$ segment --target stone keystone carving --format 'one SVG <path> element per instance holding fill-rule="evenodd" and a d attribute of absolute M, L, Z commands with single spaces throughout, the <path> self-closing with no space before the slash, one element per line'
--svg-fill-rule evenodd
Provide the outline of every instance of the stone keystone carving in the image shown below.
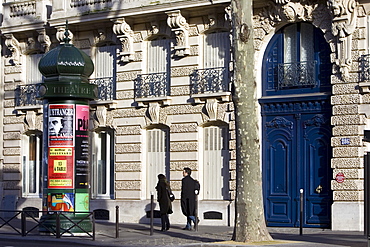
<path fill-rule="evenodd" d="M 152 122 L 152 124 L 158 124 L 159 122 L 159 120 L 160 106 L 158 102 L 151 102 L 149 105 L 148 110 L 147 108 L 147 113 L 149 117 Z"/>
<path fill-rule="evenodd" d="M 348 81 L 349 77 L 349 70 L 352 63 L 351 54 L 352 38 L 352 34 L 356 28 L 357 12 L 357 1 L 353 0 L 330 0 L 326 2 L 332 14 L 333 19 L 332 24 L 332 33 L 337 39 L 337 57 L 335 63 L 339 66 L 339 70 L 342 76 L 342 80 Z"/>
<path fill-rule="evenodd" d="M 28 126 L 28 130 L 35 130 L 36 128 L 36 112 L 34 111 L 27 111 L 26 114 L 25 118 L 27 126 Z"/>
<path fill-rule="evenodd" d="M 210 121 L 214 121 L 217 120 L 218 101 L 216 99 L 212 98 L 211 99 L 207 99 L 205 106 Z"/>
<path fill-rule="evenodd" d="M 106 127 L 107 123 L 107 110 L 106 106 L 102 105 L 98 105 L 100 106 L 97 106 L 97 108 L 96 112 L 95 112 L 99 128 L 100 127 Z"/>
<path fill-rule="evenodd" d="M 178 56 L 185 56 L 190 54 L 189 35 L 189 25 L 186 21 L 186 20 L 181 14 L 180 10 L 177 10 L 173 11 L 166 12 L 167 16 L 168 15 L 167 23 L 174 33 L 175 33 L 176 37 L 175 55 Z"/>
<path fill-rule="evenodd" d="M 113 32 L 116 34 L 121 43 L 122 50 L 120 53 L 121 59 L 119 59 L 123 62 L 127 62 L 135 60 L 134 59 L 134 51 L 133 47 L 134 37 L 134 33 L 131 28 L 129 24 L 126 22 L 124 18 L 121 18 L 114 21 Z"/>
<path fill-rule="evenodd" d="M 4 34 L 5 38 L 5 44 L 6 46 L 10 51 L 11 52 L 10 59 L 11 64 L 15 65 L 19 65 L 20 64 L 21 50 L 20 44 L 13 34 Z"/>

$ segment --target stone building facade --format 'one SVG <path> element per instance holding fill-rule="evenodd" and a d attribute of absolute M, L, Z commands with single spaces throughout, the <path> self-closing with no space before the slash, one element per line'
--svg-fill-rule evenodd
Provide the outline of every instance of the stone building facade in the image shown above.
<path fill-rule="evenodd" d="M 192 168 L 194 177 L 200 181 L 199 214 L 202 224 L 233 225 L 236 170 L 236 131 L 232 98 L 232 43 L 230 1 L 224 0 L 163 0 L 159 1 L 109 0 L 54 0 L 24 1 L 5 1 L 0 8 L 2 14 L 1 31 L 2 56 L 1 61 L 1 133 L 0 194 L 4 208 L 5 199 L 15 201 L 17 210 L 27 207 L 42 209 L 42 190 L 45 177 L 42 159 L 43 133 L 48 128 L 43 122 L 44 103 L 36 98 L 37 84 L 43 80 L 36 66 L 41 56 L 62 42 L 68 21 L 68 31 L 74 45 L 88 54 L 94 62 L 95 70 L 90 79 L 99 86 L 99 99 L 90 103 L 91 157 L 91 210 L 104 209 L 109 211 L 110 220 L 114 220 L 115 206 L 120 206 L 120 220 L 127 222 L 147 222 L 146 212 L 155 188 L 158 173 L 163 173 L 169 178 L 175 197 L 179 199 L 183 166 Z M 364 156 L 369 149 L 363 139 L 368 126 L 367 114 L 370 101 L 367 69 L 370 38 L 368 11 L 370 2 L 363 0 L 264 0 L 253 1 L 255 57 L 250 60 L 254 62 L 261 109 L 261 164 L 266 218 L 269 225 L 297 227 L 297 200 L 300 188 L 304 188 L 307 205 L 305 209 L 305 227 L 330 227 L 335 230 L 362 230 L 364 205 Z M 179 201 L 175 199 L 172 223 L 186 223 L 181 213 Z M 293 71 L 296 76 L 283 77 Z M 311 57 L 313 67 L 308 66 Z"/>

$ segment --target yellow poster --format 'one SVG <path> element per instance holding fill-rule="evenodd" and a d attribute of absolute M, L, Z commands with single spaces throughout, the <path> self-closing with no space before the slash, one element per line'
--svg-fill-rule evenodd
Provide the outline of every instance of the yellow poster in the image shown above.
<path fill-rule="evenodd" d="M 71 148 L 50 148 L 49 151 L 49 156 L 72 156 L 73 152 L 72 153 L 73 149 Z"/>
<path fill-rule="evenodd" d="M 54 173 L 67 173 L 67 161 L 65 160 L 54 160 Z"/>

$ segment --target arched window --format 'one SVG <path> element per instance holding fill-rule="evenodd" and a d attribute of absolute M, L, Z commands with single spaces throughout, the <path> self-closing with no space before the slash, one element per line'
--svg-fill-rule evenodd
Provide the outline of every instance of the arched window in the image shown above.
<path fill-rule="evenodd" d="M 107 128 L 93 133 L 92 162 L 92 198 L 114 198 L 114 145 L 115 141 L 114 136 L 114 130 Z"/>
<path fill-rule="evenodd" d="M 320 92 L 330 91 L 330 76 L 331 72 L 330 53 L 330 49 L 322 34 L 321 30 L 317 29 L 310 23 L 303 23 L 292 24 L 285 27 L 278 31 L 270 42 L 264 57 L 263 70 L 263 79 L 264 83 L 263 88 L 263 96 L 270 96 L 284 94 L 315 93 Z"/>
<path fill-rule="evenodd" d="M 203 128 L 203 181 L 201 181 L 203 190 L 203 198 L 207 200 L 229 199 L 229 166 L 228 164 L 229 160 L 228 137 L 228 128 L 225 126 L 208 126 Z"/>
<path fill-rule="evenodd" d="M 146 196 L 149 200 L 151 193 L 155 192 L 155 188 L 157 183 L 157 174 L 164 174 L 170 181 L 169 172 L 169 130 L 166 128 L 154 128 L 152 129 L 148 129 L 147 132 L 146 142 L 147 154 L 146 179 L 147 191 Z"/>

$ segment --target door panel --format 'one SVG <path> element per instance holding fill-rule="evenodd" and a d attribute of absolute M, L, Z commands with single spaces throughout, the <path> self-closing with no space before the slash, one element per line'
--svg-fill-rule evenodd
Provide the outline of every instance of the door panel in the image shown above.
<path fill-rule="evenodd" d="M 306 185 L 306 204 L 307 224 L 311 224 L 326 225 L 330 223 L 330 202 L 329 198 L 331 198 L 330 181 L 329 175 L 331 174 L 330 163 L 331 152 L 330 143 L 330 138 L 329 117 L 322 114 L 316 114 L 314 115 L 310 114 L 305 116 L 307 120 L 303 119 L 303 127 L 305 139 L 304 140 L 304 149 L 303 153 L 305 157 L 306 172 L 309 176 L 308 185 Z"/>
<path fill-rule="evenodd" d="M 267 149 L 266 151 L 267 157 L 266 161 L 268 170 L 266 174 L 267 189 L 266 208 L 269 221 L 274 222 L 283 222 L 287 224 L 292 224 L 293 222 L 291 215 L 293 215 L 291 201 L 292 195 L 291 190 L 292 174 L 291 165 L 294 157 L 292 148 L 294 145 L 292 142 L 292 135 L 293 125 L 292 116 L 287 116 L 285 117 L 268 117 L 265 125 L 266 127 L 266 145 Z"/>

